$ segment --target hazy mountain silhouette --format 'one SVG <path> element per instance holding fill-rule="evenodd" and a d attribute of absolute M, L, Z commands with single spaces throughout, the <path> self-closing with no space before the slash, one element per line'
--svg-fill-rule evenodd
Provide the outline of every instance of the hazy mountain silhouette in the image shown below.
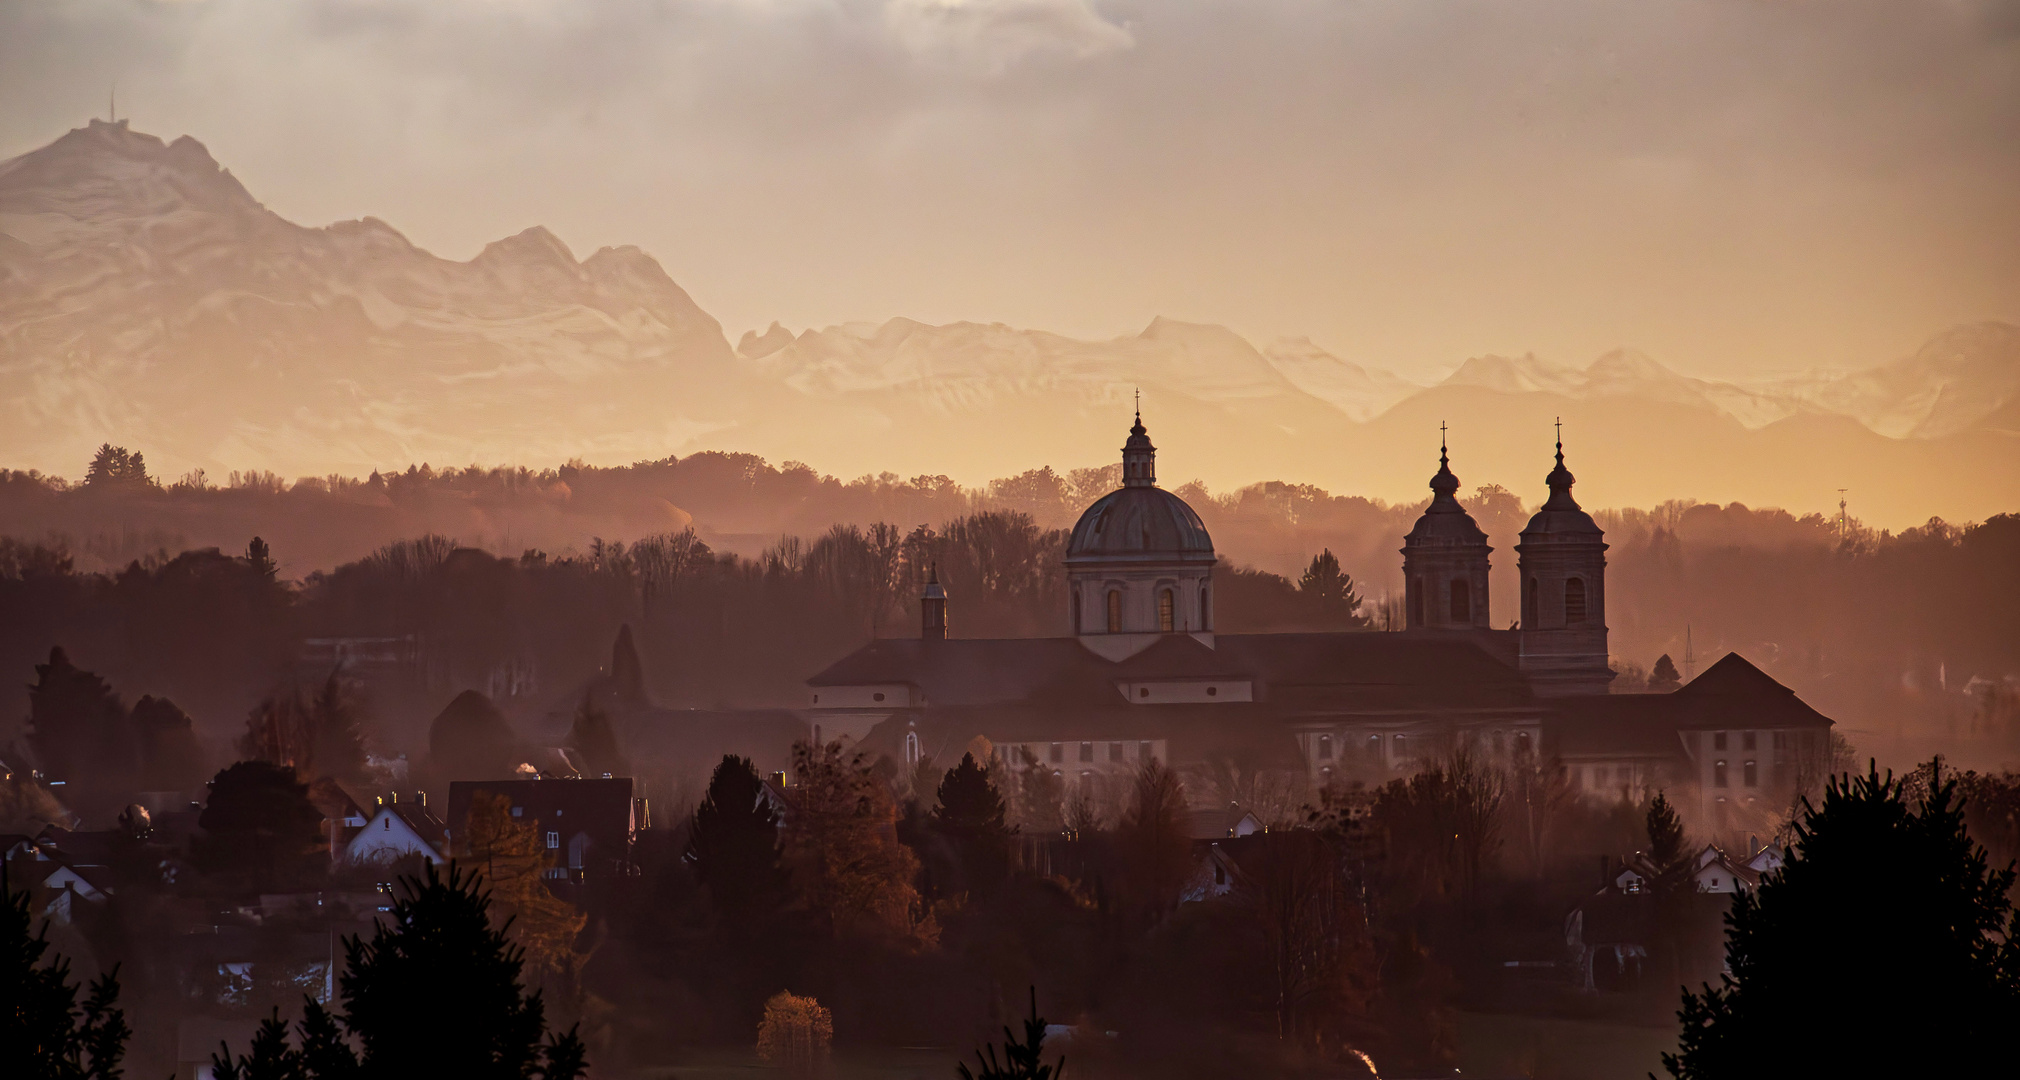
<path fill-rule="evenodd" d="M 0 168 L 0 465 L 75 474 L 102 440 L 143 449 L 158 470 L 260 468 L 296 475 L 398 468 L 413 462 L 546 464 L 578 457 L 612 463 L 718 447 L 810 462 L 825 473 L 951 473 L 971 482 L 1047 463 L 1068 467 L 1112 460 L 1135 388 L 1145 393 L 1167 483 L 1205 476 L 1219 486 L 1276 477 L 1402 500 L 1420 496 L 1440 421 L 1454 425 L 1467 483 L 1501 482 L 1534 497 L 1548 459 L 1549 419 L 1564 415 L 1584 448 L 1581 491 L 1615 504 L 1684 496 L 1819 508 L 1849 486 L 1872 521 L 1981 516 L 2013 505 L 2020 452 L 2020 329 L 1997 322 L 1948 330 L 1910 357 L 1853 375 L 1816 374 L 1746 385 L 1687 377 L 1634 350 L 1613 350 L 1582 370 L 1533 357 L 1473 357 L 1434 388 L 1344 361 L 1301 339 L 1256 347 L 1228 329 L 1158 318 L 1140 333 L 1096 342 L 996 324 L 929 325 L 905 319 L 792 332 L 777 323 L 730 346 L 719 325 L 638 248 L 605 248 L 581 260 L 543 227 L 497 241 L 466 263 L 434 257 L 376 218 L 305 228 L 268 211 L 194 139 L 162 140 L 96 121 Z"/>

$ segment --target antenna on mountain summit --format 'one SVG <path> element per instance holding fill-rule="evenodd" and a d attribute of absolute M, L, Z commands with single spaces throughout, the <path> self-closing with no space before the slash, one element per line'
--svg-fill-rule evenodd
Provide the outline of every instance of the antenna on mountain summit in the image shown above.
<path fill-rule="evenodd" d="M 109 92 L 108 113 L 108 123 L 116 123 L 116 79 L 112 84 Z"/>

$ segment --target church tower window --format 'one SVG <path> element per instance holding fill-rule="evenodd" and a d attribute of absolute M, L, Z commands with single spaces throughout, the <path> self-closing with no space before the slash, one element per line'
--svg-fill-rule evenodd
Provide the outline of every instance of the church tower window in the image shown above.
<path fill-rule="evenodd" d="M 1210 590 L 1208 584 L 1201 584 L 1199 594 L 1200 628 L 1204 631 L 1211 632 L 1212 628 L 1210 601 Z"/>
<path fill-rule="evenodd" d="M 1469 624 L 1472 620 L 1471 609 L 1470 584 L 1463 580 L 1455 580 L 1451 582 L 1450 611 L 1452 621 L 1459 624 Z"/>
<path fill-rule="evenodd" d="M 1537 627 L 1537 608 L 1538 584 L 1535 576 L 1526 576 L 1524 580 L 1521 623 L 1524 628 L 1533 629 Z"/>
<path fill-rule="evenodd" d="M 1423 591 L 1421 579 L 1414 579 L 1409 584 L 1407 588 L 1410 603 L 1409 624 L 1410 628 L 1421 628 L 1424 624 L 1424 610 Z"/>
<path fill-rule="evenodd" d="M 1160 632 L 1169 633 L 1175 631 L 1175 599 L 1173 590 L 1169 588 L 1159 589 L 1158 604 L 1158 619 Z"/>
<path fill-rule="evenodd" d="M 1572 577 L 1566 580 L 1564 598 L 1566 625 L 1581 625 L 1587 620 L 1587 601 L 1585 581 L 1581 578 Z"/>
<path fill-rule="evenodd" d="M 1112 633 L 1118 633 L 1122 631 L 1122 598 L 1120 590 L 1110 590 L 1106 595 L 1107 612 L 1106 610 L 1107 632 Z"/>

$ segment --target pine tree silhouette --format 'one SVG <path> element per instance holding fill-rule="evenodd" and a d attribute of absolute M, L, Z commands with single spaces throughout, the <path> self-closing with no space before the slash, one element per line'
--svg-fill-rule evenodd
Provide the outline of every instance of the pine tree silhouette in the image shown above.
<path fill-rule="evenodd" d="M 1985 851 L 1969 839 L 1953 780 L 1934 783 L 1919 806 L 1910 805 L 1901 783 L 1870 766 L 1866 778 L 1833 777 L 1818 807 L 1807 802 L 1784 866 L 1753 891 L 1737 894 L 1726 920 L 1729 974 L 1716 986 L 1682 997 L 1680 1053 L 1663 1057 L 1668 1072 L 1687 1080 L 1741 1076 L 1963 1076 L 2011 1074 L 2013 1021 L 2020 1016 L 2020 924 L 2009 898 L 2016 872 L 1988 868 Z"/>
<path fill-rule="evenodd" d="M 1024 1037 L 1020 1042 L 1009 1027 L 1005 1027 L 1002 1061 L 999 1065 L 995 1045 L 987 1044 L 976 1052 L 980 1072 L 973 1072 L 963 1063 L 956 1066 L 957 1074 L 964 1080 L 1050 1080 L 1063 1074 L 1064 1059 L 1063 1055 L 1050 1065 L 1042 1064 L 1042 1054 L 1046 1023 L 1036 1009 L 1035 986 L 1030 989 L 1031 1014 L 1024 1023 Z"/>
<path fill-rule="evenodd" d="M 93 981 L 82 1007 L 77 1004 L 78 987 L 69 980 L 69 961 L 58 955 L 45 964 L 47 924 L 33 933 L 28 894 L 13 892 L 0 876 L 0 1076 L 55 1080 L 113 1080 L 121 1075 L 120 1064 L 131 1032 L 117 1003 L 119 988 L 116 968 Z"/>
<path fill-rule="evenodd" d="M 746 921 L 775 907 L 785 897 L 787 881 L 780 864 L 779 817 L 766 796 L 760 779 L 750 759 L 726 755 L 713 773 L 706 795 L 694 811 L 686 857 L 698 880 L 707 888 L 717 910 L 734 919 Z"/>

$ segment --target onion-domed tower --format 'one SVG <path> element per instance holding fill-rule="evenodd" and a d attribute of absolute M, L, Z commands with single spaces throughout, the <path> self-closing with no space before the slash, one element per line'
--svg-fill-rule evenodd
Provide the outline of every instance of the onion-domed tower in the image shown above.
<path fill-rule="evenodd" d="M 1091 504 L 1075 524 L 1066 551 L 1069 593 L 1069 615 L 1073 632 L 1091 650 L 1115 661 L 1143 650 L 1163 635 L 1185 633 L 1211 644 L 1212 618 L 1211 576 L 1215 558 L 1212 542 L 1199 516 L 1182 499 L 1156 486 L 1155 451 L 1138 413 L 1123 451 L 1123 486 Z"/>
<path fill-rule="evenodd" d="M 1440 468 L 1429 484 L 1435 497 L 1406 538 L 1403 548 L 1407 629 L 1485 629 L 1491 627 L 1488 598 L 1491 549 L 1484 533 L 1454 497 L 1461 483 L 1450 470 L 1446 447 L 1441 437 Z"/>
<path fill-rule="evenodd" d="M 1603 531 L 1577 503 L 1570 492 L 1576 479 L 1565 466 L 1560 427 L 1555 466 L 1546 479 L 1551 495 L 1526 526 L 1517 547 L 1522 604 L 1520 627 L 1521 668 L 1538 694 L 1604 694 L 1614 676 L 1608 661 L 1608 632 L 1605 616 L 1605 544 Z"/>

